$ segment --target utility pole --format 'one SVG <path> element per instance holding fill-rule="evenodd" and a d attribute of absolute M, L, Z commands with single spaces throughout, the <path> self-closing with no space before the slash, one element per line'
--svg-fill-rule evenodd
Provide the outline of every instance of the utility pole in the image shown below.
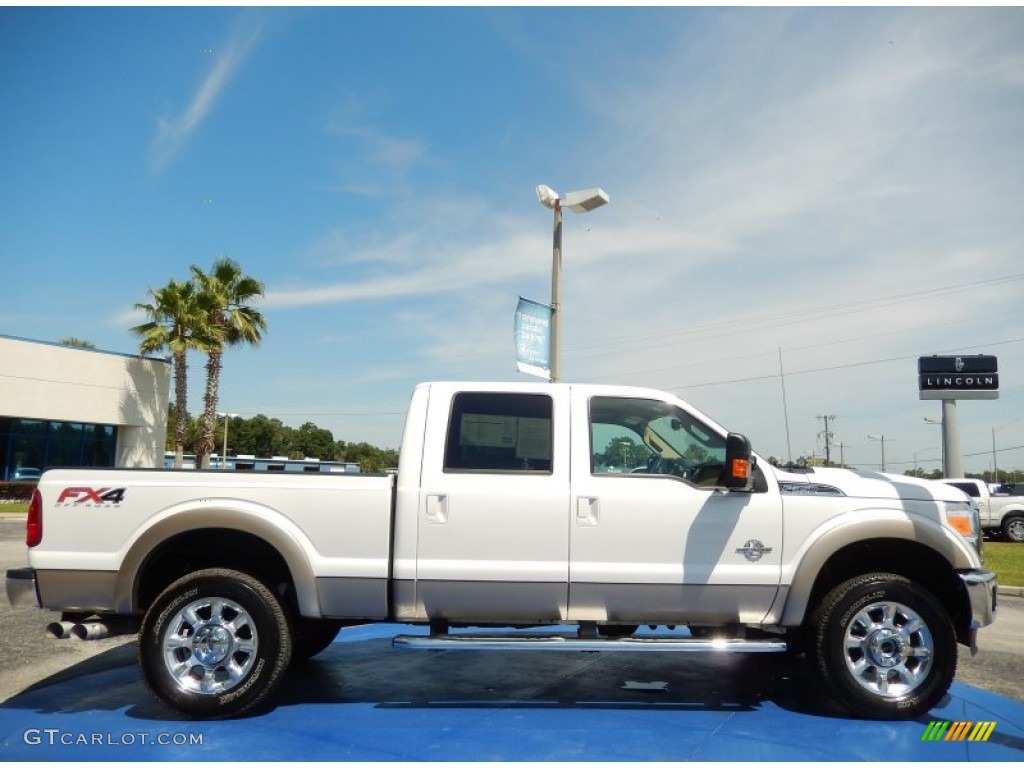
<path fill-rule="evenodd" d="M 884 434 L 879 436 L 873 435 L 867 435 L 870 440 L 880 441 L 881 445 L 881 472 L 885 473 L 885 444 L 886 438 Z"/>
<path fill-rule="evenodd" d="M 819 435 L 824 437 L 825 453 L 825 465 L 828 466 L 831 464 L 830 455 L 830 443 L 832 436 L 832 434 L 829 429 L 829 421 L 830 419 L 834 421 L 836 417 L 835 415 L 820 415 L 815 418 L 821 419 L 823 422 L 823 430 Z"/>
<path fill-rule="evenodd" d="M 845 467 L 844 447 L 845 448 L 847 444 L 840 442 L 838 443 L 840 450 L 840 466 Z"/>

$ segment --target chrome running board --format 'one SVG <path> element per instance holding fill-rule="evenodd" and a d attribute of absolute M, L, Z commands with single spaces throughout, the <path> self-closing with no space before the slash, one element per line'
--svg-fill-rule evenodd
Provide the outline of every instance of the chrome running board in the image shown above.
<path fill-rule="evenodd" d="M 694 652 L 739 653 L 779 653 L 787 651 L 787 643 L 782 640 L 714 639 L 698 639 L 686 637 L 665 637 L 585 638 L 561 635 L 523 635 L 443 634 L 439 635 L 400 635 L 393 638 L 392 644 L 395 648 L 417 650 L 453 650 L 557 651 Z"/>

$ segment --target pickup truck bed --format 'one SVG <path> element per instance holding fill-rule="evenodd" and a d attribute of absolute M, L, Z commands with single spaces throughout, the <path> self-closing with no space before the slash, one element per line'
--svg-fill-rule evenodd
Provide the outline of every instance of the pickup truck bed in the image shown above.
<path fill-rule="evenodd" d="M 52 470 L 46 474 L 47 484 L 60 489 L 46 515 L 46 545 L 32 553 L 43 608 L 76 612 L 112 612 L 138 615 L 150 599 L 172 578 L 212 565 L 245 568 L 258 556 L 278 560 L 292 575 L 296 598 L 303 614 L 331 617 L 333 606 L 344 606 L 345 617 L 387 618 L 387 582 L 389 577 L 394 477 L 387 475 L 302 475 L 176 470 Z M 100 477 L 102 484 L 88 482 Z"/>

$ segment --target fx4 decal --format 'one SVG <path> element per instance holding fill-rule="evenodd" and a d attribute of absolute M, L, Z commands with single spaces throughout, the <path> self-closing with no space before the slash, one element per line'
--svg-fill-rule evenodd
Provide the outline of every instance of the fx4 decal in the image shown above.
<path fill-rule="evenodd" d="M 118 505 L 122 503 L 126 492 L 126 488 L 105 488 L 69 487 L 62 490 L 57 500 L 57 505 L 72 506 L 105 506 Z"/>

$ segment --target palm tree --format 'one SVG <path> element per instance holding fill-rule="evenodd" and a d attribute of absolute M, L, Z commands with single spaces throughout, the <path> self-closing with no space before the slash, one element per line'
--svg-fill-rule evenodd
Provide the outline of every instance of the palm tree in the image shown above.
<path fill-rule="evenodd" d="M 165 287 L 148 290 L 152 299 L 151 303 L 137 303 L 134 308 L 147 313 L 148 321 L 130 329 L 140 337 L 140 354 L 149 354 L 169 349 L 172 355 L 175 384 L 175 420 L 174 433 L 175 455 L 174 468 L 181 468 L 183 464 L 184 445 L 188 423 L 187 404 L 187 377 L 186 352 L 191 349 L 207 351 L 214 341 L 212 330 L 208 324 L 208 314 L 199 301 L 199 293 L 193 284 L 172 280 Z"/>
<path fill-rule="evenodd" d="M 200 294 L 200 300 L 207 313 L 207 321 L 216 341 L 208 348 L 207 377 L 201 431 L 197 452 L 197 468 L 208 468 L 214 443 L 219 382 L 224 347 L 240 344 L 258 345 L 266 328 L 266 323 L 262 314 L 248 303 L 264 294 L 264 286 L 258 280 L 243 274 L 238 263 L 227 256 L 216 260 L 210 272 L 206 273 L 196 265 L 192 265 L 193 280 Z"/>
<path fill-rule="evenodd" d="M 91 350 L 95 350 L 95 345 L 89 341 L 72 336 L 60 339 L 57 343 L 61 345 L 82 349 Z"/>

